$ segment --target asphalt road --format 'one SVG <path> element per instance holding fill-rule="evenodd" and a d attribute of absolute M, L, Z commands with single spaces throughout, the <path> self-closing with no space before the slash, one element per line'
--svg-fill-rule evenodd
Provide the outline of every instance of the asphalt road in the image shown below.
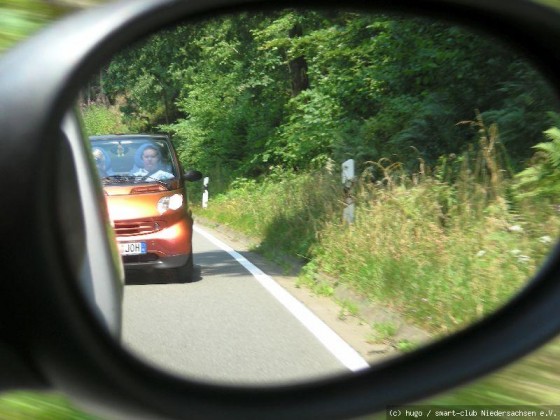
<path fill-rule="evenodd" d="M 196 231 L 193 240 L 196 281 L 188 284 L 134 284 L 125 286 L 123 333 L 123 342 L 135 355 L 159 368 L 192 378 L 211 382 L 245 384 L 261 384 L 303 381 L 360 369 L 363 362 L 345 343 L 275 283 L 272 279 L 234 252 L 226 252 L 228 246 L 209 236 L 206 229 Z"/>

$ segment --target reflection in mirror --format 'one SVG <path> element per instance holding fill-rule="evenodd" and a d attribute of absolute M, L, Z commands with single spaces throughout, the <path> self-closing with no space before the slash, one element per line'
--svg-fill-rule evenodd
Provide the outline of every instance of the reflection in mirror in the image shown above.
<path fill-rule="evenodd" d="M 554 91 L 520 55 L 497 40 L 448 23 L 407 16 L 326 11 L 285 11 L 227 16 L 165 30 L 120 54 L 84 89 L 82 109 L 88 135 L 149 132 L 170 133 L 183 168 L 203 171 L 205 184 L 188 184 L 188 200 L 194 214 L 192 283 L 171 282 L 159 262 L 142 265 L 141 257 L 128 265 L 122 340 L 134 353 L 169 371 L 209 381 L 236 383 L 272 383 L 307 380 L 353 370 L 402 353 L 460 329 L 493 312 L 524 287 L 549 252 L 558 232 L 560 123 Z M 119 242 L 149 245 L 163 236 L 171 241 L 173 232 L 163 225 L 157 234 L 118 237 Z"/>

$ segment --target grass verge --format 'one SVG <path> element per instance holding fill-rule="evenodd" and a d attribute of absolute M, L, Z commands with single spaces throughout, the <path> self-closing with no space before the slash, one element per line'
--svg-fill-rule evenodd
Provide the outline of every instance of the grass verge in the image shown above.
<path fill-rule="evenodd" d="M 195 209 L 195 213 L 260 239 L 259 251 L 266 255 L 285 254 L 298 257 L 307 263 L 300 282 L 329 295 L 336 284 L 326 284 L 321 273 L 348 285 L 373 301 L 381 303 L 403 315 L 407 320 L 435 335 L 449 333 L 489 314 L 508 300 L 525 285 L 549 253 L 560 226 L 560 216 L 554 200 L 518 192 L 515 175 L 507 171 L 502 164 L 506 159 L 493 136 L 482 137 L 479 145 L 460 156 L 443 157 L 431 171 L 422 162 L 414 173 L 397 164 L 384 160 L 372 163 L 355 185 L 350 194 L 356 205 L 355 220 L 351 225 L 342 221 L 344 196 L 338 175 L 326 170 L 311 173 L 274 176 L 265 181 L 239 180 L 227 193 L 214 197 L 207 209 Z"/>

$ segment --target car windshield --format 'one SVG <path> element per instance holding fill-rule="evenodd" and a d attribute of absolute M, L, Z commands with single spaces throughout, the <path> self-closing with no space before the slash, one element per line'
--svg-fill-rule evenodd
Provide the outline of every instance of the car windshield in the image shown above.
<path fill-rule="evenodd" d="M 92 152 L 99 176 L 105 185 L 110 184 L 135 183 L 161 183 L 175 178 L 177 173 L 168 144 L 164 139 L 144 137 L 145 138 L 124 138 L 120 139 L 92 138 L 91 142 Z"/>

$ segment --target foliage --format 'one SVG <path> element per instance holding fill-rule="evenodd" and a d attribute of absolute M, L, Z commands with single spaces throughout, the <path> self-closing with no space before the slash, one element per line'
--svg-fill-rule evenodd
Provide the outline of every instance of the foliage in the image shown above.
<path fill-rule="evenodd" d="M 126 133 L 130 130 L 123 124 L 119 110 L 115 108 L 110 108 L 103 105 L 92 104 L 82 108 L 82 117 L 86 134 L 89 136 L 94 135 L 109 134 L 113 133 L 118 134 Z"/>
<path fill-rule="evenodd" d="M 557 106 L 551 91 L 534 69 L 513 50 L 493 38 L 442 22 L 392 15 L 323 11 L 299 11 L 291 10 L 224 16 L 207 21 L 194 22 L 161 32 L 118 55 L 91 88 L 102 90 L 112 104 L 124 97 L 120 106 L 128 126 L 138 131 L 161 130 L 172 133 L 184 166 L 197 167 L 225 186 L 237 176 L 254 178 L 267 175 L 276 168 L 291 171 L 304 171 L 321 168 L 328 160 L 342 161 L 353 157 L 364 170 L 366 162 L 396 155 L 405 167 L 412 171 L 419 159 L 433 166 L 441 156 L 464 152 L 477 136 L 477 127 L 460 123 L 479 116 L 489 125 L 495 124 L 500 127 L 501 144 L 508 148 L 508 169 L 522 167 L 531 155 L 529 148 L 540 140 L 540 134 L 551 123 L 546 114 Z"/>
<path fill-rule="evenodd" d="M 370 164 L 380 176 L 372 177 L 372 170 L 365 170 L 354 190 L 356 209 L 355 223 L 348 225 L 342 221 L 342 192 L 338 175 L 327 169 L 296 175 L 281 173 L 262 182 L 247 179 L 233 185 L 229 192 L 214 199 L 204 212 L 204 216 L 233 226 L 259 238 L 265 253 L 288 253 L 308 261 L 301 281 L 320 294 L 334 286 L 325 281 L 323 274 L 353 288 L 374 301 L 390 306 L 418 325 L 437 334 L 451 332 L 489 314 L 515 294 L 533 274 L 549 252 L 553 238 L 560 228 L 560 217 L 553 207 L 517 193 L 519 179 L 503 167 L 508 161 L 495 124 L 487 127 L 481 115 L 470 125 L 478 129 L 479 140 L 460 155 L 442 156 L 433 168 L 420 161 L 412 172 L 403 164 L 385 159 Z M 551 147 L 539 145 L 538 150 L 556 150 Z"/>
<path fill-rule="evenodd" d="M 272 257 L 284 254 L 288 254 L 304 259 L 310 258 L 310 250 L 317 241 L 317 233 L 338 206 L 337 183 L 327 171 L 322 171 L 312 174 L 303 174 L 296 176 L 280 173 L 261 183 L 236 181 L 228 193 L 214 198 L 212 206 L 205 215 L 217 221 L 235 226 L 250 235 L 259 237 L 261 241 L 259 247 L 260 251 Z"/>
<path fill-rule="evenodd" d="M 544 406 L 557 404 L 558 398 L 558 384 L 560 380 L 559 371 L 556 367 L 560 356 L 560 341 L 557 339 L 518 362 L 496 372 L 477 382 L 434 397 L 427 401 L 423 401 L 422 404 L 451 406 L 466 405 L 491 405 Z"/>
<path fill-rule="evenodd" d="M 65 397 L 56 394 L 48 393 L 14 392 L 14 393 L 0 395 L 0 418 L 14 420 L 25 420 L 29 419 L 40 420 L 50 420 L 54 419 L 61 420 L 95 420 L 99 418 L 80 411 L 67 401 Z"/>
<path fill-rule="evenodd" d="M 57 1 L 31 0 L 0 0 L 0 53 L 1 53 L 38 30 L 50 21 L 61 17 L 74 9 L 102 2 L 107 0 L 71 0 Z"/>
<path fill-rule="evenodd" d="M 39 0 L 16 0 L 7 1 L 5 0 L 0 3 L 0 52 L 6 50 L 14 44 L 36 31 L 49 21 L 60 15 L 62 11 L 58 8 L 47 4 Z"/>
<path fill-rule="evenodd" d="M 554 127 L 544 133 L 550 141 L 536 144 L 533 148 L 537 150 L 534 156 L 532 165 L 521 172 L 517 176 L 516 190 L 521 197 L 530 197 L 536 199 L 547 199 L 558 205 L 560 198 L 560 128 Z"/>

